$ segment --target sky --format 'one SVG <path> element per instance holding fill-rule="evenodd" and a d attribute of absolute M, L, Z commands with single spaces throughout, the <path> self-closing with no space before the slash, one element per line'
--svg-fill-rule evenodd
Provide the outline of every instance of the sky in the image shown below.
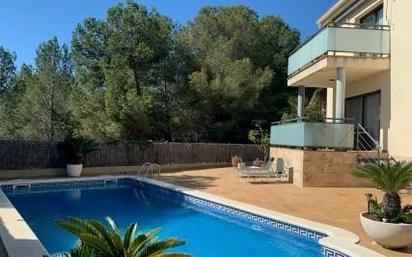
<path fill-rule="evenodd" d="M 107 9 L 123 0 L 0 0 L 0 45 L 16 53 L 17 57 L 16 63 L 18 67 L 23 63 L 33 64 L 36 50 L 39 44 L 48 40 L 54 36 L 58 37 L 59 42 L 70 43 L 72 33 L 77 24 L 87 17 L 97 17 L 103 19 L 106 15 Z M 268 15 L 276 15 L 281 17 L 291 26 L 299 30 L 303 40 L 317 31 L 316 20 L 337 0 L 140 0 L 139 3 L 145 5 L 150 9 L 155 8 L 162 14 L 169 16 L 174 21 L 183 25 L 195 17 L 200 8 L 204 6 L 226 6 L 242 4 L 248 6 L 256 11 L 260 17 Z"/>

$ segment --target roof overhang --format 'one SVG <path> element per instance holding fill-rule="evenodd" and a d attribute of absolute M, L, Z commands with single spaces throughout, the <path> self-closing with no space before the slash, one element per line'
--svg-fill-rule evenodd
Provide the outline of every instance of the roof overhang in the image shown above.
<path fill-rule="evenodd" d="M 336 78 L 337 67 L 342 67 L 346 69 L 346 79 L 347 83 L 351 83 L 390 69 L 390 58 L 388 57 L 381 58 L 365 57 L 357 57 L 341 56 L 337 57 L 333 56 L 325 56 L 325 57 L 307 68 L 288 78 L 288 86 L 321 87 L 332 87 Z"/>
<path fill-rule="evenodd" d="M 338 2 L 336 3 L 325 13 L 317 20 L 317 25 L 322 28 L 322 24 L 329 23 L 329 21 L 333 20 L 335 16 L 339 15 L 343 10 L 358 0 L 338 0 Z"/>

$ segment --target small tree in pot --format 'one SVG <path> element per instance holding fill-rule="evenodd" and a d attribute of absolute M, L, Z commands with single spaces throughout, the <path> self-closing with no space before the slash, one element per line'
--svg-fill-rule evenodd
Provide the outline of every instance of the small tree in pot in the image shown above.
<path fill-rule="evenodd" d="M 248 133 L 248 139 L 254 143 L 264 155 L 264 162 L 266 162 L 269 156 L 270 146 L 270 136 L 268 132 L 262 128 L 262 127 L 258 122 L 255 126 L 255 129 L 250 130 Z"/>
<path fill-rule="evenodd" d="M 402 209 L 401 199 L 399 191 L 409 186 L 412 182 L 412 163 L 400 162 L 392 163 L 388 162 L 379 164 L 359 166 L 352 174 L 355 176 L 372 180 L 384 193 L 383 199 L 382 203 L 378 203 L 377 198 L 373 199 L 372 194 L 367 194 L 368 204 L 368 212 L 361 214 L 361 223 L 368 235 L 380 244 L 389 248 L 395 248 L 404 247 L 412 243 L 412 217 L 411 206 L 406 206 Z"/>
<path fill-rule="evenodd" d="M 99 150 L 98 144 L 93 140 L 82 137 L 69 136 L 64 139 L 61 145 L 62 152 L 66 163 L 67 175 L 70 177 L 80 177 L 83 166 L 82 163 L 86 154 Z"/>

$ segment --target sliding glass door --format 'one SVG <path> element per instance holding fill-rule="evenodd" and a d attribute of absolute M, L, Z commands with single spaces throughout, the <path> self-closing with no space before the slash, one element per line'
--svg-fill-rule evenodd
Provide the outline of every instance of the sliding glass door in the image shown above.
<path fill-rule="evenodd" d="M 354 120 L 354 122 L 362 125 L 373 138 L 377 141 L 379 141 L 380 121 L 380 91 L 375 92 L 346 99 L 346 117 Z"/>

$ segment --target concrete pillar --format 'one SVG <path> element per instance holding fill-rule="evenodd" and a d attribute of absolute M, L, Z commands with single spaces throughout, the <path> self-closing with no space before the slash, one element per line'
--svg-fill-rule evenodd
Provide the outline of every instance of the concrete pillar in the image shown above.
<path fill-rule="evenodd" d="M 331 87 L 327 88 L 326 108 L 326 117 L 329 118 L 325 121 L 329 122 L 333 122 L 333 119 L 335 115 L 335 91 L 334 87 L 336 85 L 333 85 L 333 87 Z M 332 82 L 335 84 L 335 80 Z"/>
<path fill-rule="evenodd" d="M 346 80 L 345 69 L 340 67 L 341 68 L 337 68 L 336 88 L 335 111 L 335 118 L 339 121 L 344 121 L 339 119 L 345 119 L 345 113 L 346 85 Z"/>
<path fill-rule="evenodd" d="M 305 97 L 305 88 L 303 87 L 298 87 L 298 95 L 297 112 L 297 116 L 298 118 L 302 118 L 304 117 L 304 113 Z"/>

